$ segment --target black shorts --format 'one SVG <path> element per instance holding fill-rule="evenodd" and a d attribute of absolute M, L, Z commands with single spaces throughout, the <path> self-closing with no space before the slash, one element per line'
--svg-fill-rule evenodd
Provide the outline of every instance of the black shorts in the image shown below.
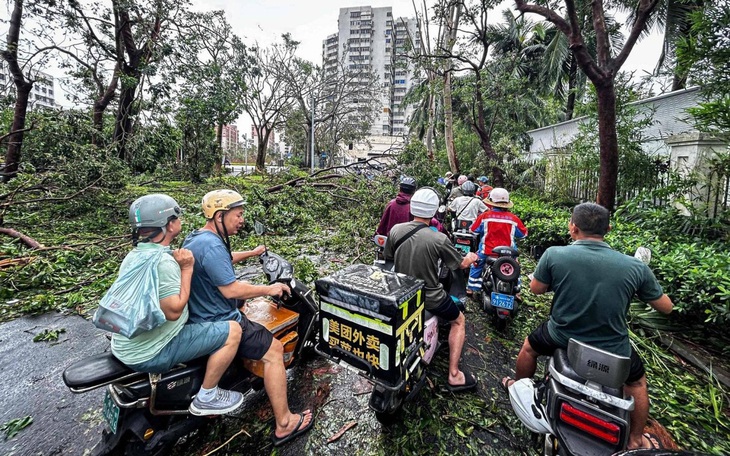
<path fill-rule="evenodd" d="M 450 322 L 456 320 L 461 312 L 451 297 L 452 296 L 447 295 L 446 299 L 434 309 L 429 309 L 427 311 L 445 321 Z"/>
<path fill-rule="evenodd" d="M 242 331 L 241 341 L 238 348 L 237 357 L 255 360 L 260 360 L 270 348 L 273 340 L 273 334 L 265 327 L 258 323 L 249 321 L 243 314 L 240 324 Z"/>
<path fill-rule="evenodd" d="M 546 322 L 544 322 L 528 335 L 527 339 L 532 349 L 542 356 L 551 356 L 556 348 L 566 348 L 559 345 L 550 337 Z M 630 371 L 626 383 L 632 383 L 642 378 L 645 374 L 645 369 L 642 361 L 632 345 L 630 357 L 631 363 Z"/>

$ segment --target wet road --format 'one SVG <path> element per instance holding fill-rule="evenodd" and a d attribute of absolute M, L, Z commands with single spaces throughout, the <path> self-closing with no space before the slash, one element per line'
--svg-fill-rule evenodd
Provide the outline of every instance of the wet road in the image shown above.
<path fill-rule="evenodd" d="M 0 398 L 0 425 L 13 419 L 31 416 L 34 422 L 8 441 L 0 439 L 0 455 L 84 455 L 95 445 L 101 433 L 102 420 L 99 406 L 103 396 L 103 389 L 80 395 L 72 394 L 63 384 L 62 373 L 67 366 L 82 358 L 108 349 L 109 342 L 102 331 L 98 330 L 88 321 L 78 316 L 64 316 L 58 313 L 51 313 L 36 317 L 26 317 L 0 324 Z M 33 337 L 46 329 L 53 330 L 66 329 L 55 342 L 33 342 Z"/>

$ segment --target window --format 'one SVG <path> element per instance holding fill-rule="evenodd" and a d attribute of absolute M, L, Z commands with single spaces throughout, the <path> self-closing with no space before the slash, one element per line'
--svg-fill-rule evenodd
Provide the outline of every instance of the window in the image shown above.
<path fill-rule="evenodd" d="M 393 22 L 392 24 L 392 20 L 388 20 L 387 22 L 386 20 L 386 26 L 388 27 L 392 26 Z"/>
<path fill-rule="evenodd" d="M 392 17 L 392 12 L 387 12 L 386 15 L 388 17 Z"/>
<path fill-rule="evenodd" d="M 385 43 L 386 41 L 386 44 L 391 42 L 391 39 L 390 38 L 386 38 Z"/>
<path fill-rule="evenodd" d="M 388 28 L 385 32 L 386 35 L 391 35 L 391 30 L 389 29 Z"/>
<path fill-rule="evenodd" d="M 359 12 L 351 12 L 350 15 L 351 18 L 359 18 L 361 16 L 361 12 L 357 11 Z"/>

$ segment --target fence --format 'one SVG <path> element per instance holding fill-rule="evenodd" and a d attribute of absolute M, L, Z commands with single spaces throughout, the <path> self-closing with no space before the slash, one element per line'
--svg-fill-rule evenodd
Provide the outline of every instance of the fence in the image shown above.
<path fill-rule="evenodd" d="M 539 191 L 579 202 L 595 200 L 598 190 L 599 173 L 597 165 L 587 166 L 571 162 L 566 155 L 554 155 L 547 159 L 516 162 L 510 165 L 519 177 L 513 181 L 514 186 L 525 186 Z M 638 173 L 635 168 L 626 173 L 619 173 L 617 180 L 616 205 L 622 204 L 641 195 L 651 196 L 650 204 L 660 207 L 668 206 L 672 201 L 672 195 L 668 192 L 661 192 L 656 190 L 666 189 L 677 180 L 671 172 L 671 162 L 662 160 L 655 160 Z M 697 177 L 698 181 L 682 195 L 699 207 L 703 205 L 709 217 L 714 218 L 730 212 L 730 171 L 717 169 Z"/>

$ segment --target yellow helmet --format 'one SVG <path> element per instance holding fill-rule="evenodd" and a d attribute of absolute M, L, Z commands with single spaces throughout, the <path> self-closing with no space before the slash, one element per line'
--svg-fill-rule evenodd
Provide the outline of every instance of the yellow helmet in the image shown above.
<path fill-rule="evenodd" d="M 204 216 L 208 219 L 212 219 L 217 211 L 226 211 L 244 205 L 243 197 L 237 191 L 222 189 L 224 190 L 215 190 L 207 193 L 202 200 L 202 207 Z"/>

